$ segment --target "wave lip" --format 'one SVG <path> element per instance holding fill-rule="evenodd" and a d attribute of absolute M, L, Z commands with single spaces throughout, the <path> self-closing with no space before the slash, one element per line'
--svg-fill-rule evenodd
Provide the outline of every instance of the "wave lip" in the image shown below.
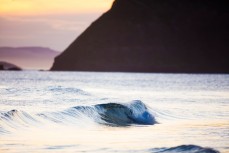
<path fill-rule="evenodd" d="M 207 148 L 195 145 L 182 145 L 178 146 L 169 148 L 153 149 L 151 149 L 152 153 L 220 153 L 220 152 L 211 148 Z"/>

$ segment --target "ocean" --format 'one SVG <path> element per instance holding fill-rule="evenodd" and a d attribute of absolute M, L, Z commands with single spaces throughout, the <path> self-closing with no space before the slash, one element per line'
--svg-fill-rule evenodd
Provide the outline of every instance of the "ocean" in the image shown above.
<path fill-rule="evenodd" d="M 0 153 L 56 153 L 61 152 L 72 153 L 81 152 L 128 153 L 132 152 L 141 153 L 216 153 L 220 152 L 224 153 L 229 152 L 229 75 L 223 74 L 177 74 L 143 73 L 113 73 L 91 72 L 58 72 L 36 71 L 0 71 Z"/>

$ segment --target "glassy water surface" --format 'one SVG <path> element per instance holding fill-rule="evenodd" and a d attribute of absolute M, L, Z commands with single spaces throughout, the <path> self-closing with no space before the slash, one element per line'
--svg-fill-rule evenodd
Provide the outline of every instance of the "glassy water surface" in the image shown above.
<path fill-rule="evenodd" d="M 195 153 L 212 152 L 229 152 L 229 75 L 205 74 L 161 74 L 139 73 L 106 73 L 84 72 L 44 72 L 32 71 L 10 72 L 2 71 L 0 74 L 0 152 L 18 153 L 29 152 L 35 153 L 46 152 L 139 152 L 191 152 Z"/>

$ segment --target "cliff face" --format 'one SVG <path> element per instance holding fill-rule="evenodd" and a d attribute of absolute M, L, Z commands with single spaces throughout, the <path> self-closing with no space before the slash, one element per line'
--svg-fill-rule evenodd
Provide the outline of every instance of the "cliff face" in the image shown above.
<path fill-rule="evenodd" d="M 176 72 L 199 73 L 229 73 L 229 47 L 228 43 L 229 39 L 229 17 L 227 1 L 223 0 L 133 0 L 116 0 L 110 10 L 104 14 L 97 20 L 84 32 L 60 55 L 55 58 L 55 62 L 51 70 L 80 71 L 111 71 L 144 72 Z"/>

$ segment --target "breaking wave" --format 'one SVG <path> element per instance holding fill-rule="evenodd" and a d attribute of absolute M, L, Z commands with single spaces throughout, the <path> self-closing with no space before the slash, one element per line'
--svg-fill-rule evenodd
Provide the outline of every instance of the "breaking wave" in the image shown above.
<path fill-rule="evenodd" d="M 114 126 L 129 126 L 133 124 L 144 125 L 152 125 L 157 123 L 155 118 L 144 103 L 139 100 L 135 100 L 131 102 L 126 104 L 117 103 L 113 103 L 99 104 L 91 106 L 77 106 L 58 112 L 45 112 L 33 115 L 26 112 L 17 110 L 13 110 L 6 112 L 0 112 L 0 133 L 6 133 L 11 129 L 15 129 L 19 127 L 26 127 L 31 126 L 35 124 L 43 123 L 44 120 L 50 122 L 68 124 L 76 124 L 83 120 L 90 120 L 97 123 L 105 125 Z"/>
<path fill-rule="evenodd" d="M 156 122 L 155 118 L 154 117 L 150 112 L 144 103 L 138 100 L 135 100 L 130 103 L 126 104 L 114 103 L 99 104 L 92 106 L 78 106 L 70 108 L 62 112 L 47 113 L 39 114 L 38 115 L 46 118 L 52 121 L 57 122 L 65 122 L 70 119 L 81 119 L 86 117 L 96 122 L 97 123 L 114 126 L 127 126 L 132 124 L 151 125 L 155 124 Z"/>

